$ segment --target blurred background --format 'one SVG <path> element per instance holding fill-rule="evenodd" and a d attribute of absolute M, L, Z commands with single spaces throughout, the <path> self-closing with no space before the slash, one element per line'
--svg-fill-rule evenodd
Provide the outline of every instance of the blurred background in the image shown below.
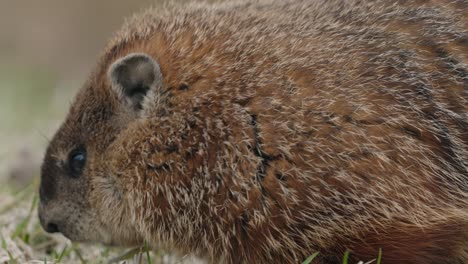
<path fill-rule="evenodd" d="M 78 1 L 56 0 L 27 1 L 23 0 L 0 0 L 0 245 L 0 263 L 22 263 L 46 260 L 50 263 L 58 262 L 67 263 L 106 263 L 114 254 L 111 249 L 74 245 L 59 235 L 46 235 L 39 226 L 36 212 L 39 169 L 43 153 L 48 142 L 64 117 L 74 94 L 80 87 L 93 67 L 97 57 L 107 42 L 128 16 L 150 6 L 159 7 L 163 5 L 162 0 L 82 0 Z M 168 256 L 159 252 L 160 262 L 168 263 Z"/>

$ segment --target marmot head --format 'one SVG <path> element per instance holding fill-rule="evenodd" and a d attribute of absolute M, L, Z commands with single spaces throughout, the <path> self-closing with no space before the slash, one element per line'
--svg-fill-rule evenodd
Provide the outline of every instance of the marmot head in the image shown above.
<path fill-rule="evenodd" d="M 133 53 L 123 57 L 108 59 L 90 79 L 80 91 L 71 107 L 67 118 L 51 141 L 44 158 L 41 175 L 39 217 L 43 228 L 49 232 L 59 232 L 74 241 L 101 242 L 114 245 L 132 245 L 141 244 L 143 239 L 138 233 L 129 213 L 129 206 L 123 195 L 123 188 L 115 171 L 110 171 L 109 163 L 113 161 L 112 156 L 116 154 L 112 145 L 122 137 L 126 137 L 124 132 L 132 123 L 140 121 L 145 114 L 145 109 L 159 99 L 154 97 L 162 88 L 162 77 L 158 63 L 149 55 L 141 53 Z"/>

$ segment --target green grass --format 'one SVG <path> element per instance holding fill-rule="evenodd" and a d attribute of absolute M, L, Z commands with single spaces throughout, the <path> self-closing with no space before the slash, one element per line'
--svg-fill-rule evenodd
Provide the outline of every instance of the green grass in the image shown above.
<path fill-rule="evenodd" d="M 33 195 L 33 199 L 28 213 L 26 217 L 22 220 L 21 221 L 16 228 L 12 236 L 12 238 L 18 237 L 22 238 L 23 241 L 27 243 L 29 242 L 30 234 L 26 230 L 31 220 L 33 213 L 34 210 L 37 206 L 38 199 L 38 195 Z"/>
<path fill-rule="evenodd" d="M 382 254 L 382 249 L 379 249 L 379 251 L 377 261 L 376 263 L 379 264 L 381 264 Z"/>
<path fill-rule="evenodd" d="M 344 264 L 348 264 L 348 263 L 350 252 L 351 251 L 347 250 L 344 255 L 343 258 L 342 263 Z"/>
<path fill-rule="evenodd" d="M 319 254 L 319 252 L 317 252 L 307 258 L 302 264 L 310 264 Z"/>

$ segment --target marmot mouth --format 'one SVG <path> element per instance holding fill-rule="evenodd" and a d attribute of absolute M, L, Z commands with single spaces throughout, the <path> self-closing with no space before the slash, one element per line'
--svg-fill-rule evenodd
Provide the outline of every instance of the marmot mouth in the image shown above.
<path fill-rule="evenodd" d="M 59 230 L 61 231 L 56 233 L 59 234 L 60 234 L 66 238 L 73 242 L 80 242 L 78 243 L 86 242 L 82 240 L 73 235 L 67 231 L 65 230 Z"/>

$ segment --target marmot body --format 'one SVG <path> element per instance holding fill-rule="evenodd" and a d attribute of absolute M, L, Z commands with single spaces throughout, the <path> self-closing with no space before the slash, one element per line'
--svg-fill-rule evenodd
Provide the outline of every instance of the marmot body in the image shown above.
<path fill-rule="evenodd" d="M 88 81 L 78 94 L 65 121 L 48 148 L 42 169 L 40 219 L 47 231 L 63 233 L 72 240 L 101 242 L 114 245 L 159 244 L 204 257 L 212 262 L 239 263 L 299 263 L 315 252 L 321 252 L 315 263 L 339 263 L 346 249 L 351 250 L 351 259 L 369 261 L 382 249 L 384 263 L 468 263 L 468 1 L 438 1 L 278 0 L 231 3 L 212 6 L 196 4 L 162 11 L 152 10 L 131 19 L 109 44 Z"/>

